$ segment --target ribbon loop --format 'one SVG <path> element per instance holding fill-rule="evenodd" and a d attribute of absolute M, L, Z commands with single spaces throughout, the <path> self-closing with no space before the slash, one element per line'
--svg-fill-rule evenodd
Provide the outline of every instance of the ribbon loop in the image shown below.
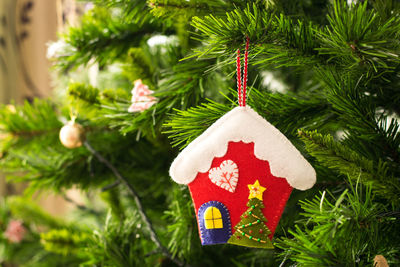
<path fill-rule="evenodd" d="M 238 100 L 239 106 L 246 106 L 246 99 L 247 79 L 248 59 L 249 38 L 248 36 L 246 39 L 246 45 L 244 57 L 244 62 L 243 79 L 242 77 L 241 66 L 240 53 L 240 49 L 237 50 L 237 62 L 236 60 L 237 68 L 237 82 Z M 242 85 L 243 82 L 243 87 Z"/>

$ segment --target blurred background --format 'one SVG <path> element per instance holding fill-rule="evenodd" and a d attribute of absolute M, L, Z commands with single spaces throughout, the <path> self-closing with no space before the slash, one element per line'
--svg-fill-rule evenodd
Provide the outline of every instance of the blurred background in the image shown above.
<path fill-rule="evenodd" d="M 49 43 L 57 40 L 57 33 L 61 34 L 67 25 L 76 25 L 86 6 L 73 0 L 0 0 L 0 103 L 7 104 L 12 109 L 14 103 L 20 104 L 26 101 L 31 101 L 35 97 L 45 98 L 52 97 L 54 90 L 50 72 L 51 64 L 47 57 Z M 46 193 L 35 198 L 42 208 L 55 215 L 63 215 L 75 206 L 64 198 Z M 24 189 L 24 184 L 8 184 L 2 174 L 0 180 L 0 197 L 21 193 Z M 68 200 L 80 201 L 78 190 L 69 190 L 67 194 Z"/>

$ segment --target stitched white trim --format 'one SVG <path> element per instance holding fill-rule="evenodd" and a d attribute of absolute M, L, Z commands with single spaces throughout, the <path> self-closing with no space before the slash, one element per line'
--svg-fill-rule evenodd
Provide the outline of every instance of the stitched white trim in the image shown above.
<path fill-rule="evenodd" d="M 211 168 L 212 160 L 216 157 L 222 157 L 226 154 L 229 141 L 237 142 L 242 141 L 246 143 L 254 142 L 254 154 L 258 159 L 265 160 L 269 162 L 272 174 L 277 177 L 285 178 L 292 187 L 301 190 L 305 190 L 310 188 L 316 183 L 316 174 L 314 169 L 284 135 L 247 105 L 246 107 L 237 107 L 227 113 L 219 119 L 183 150 L 176 158 L 173 162 L 170 168 L 170 175 L 175 182 L 182 184 L 188 184 L 194 180 L 198 172 L 206 172 Z"/>

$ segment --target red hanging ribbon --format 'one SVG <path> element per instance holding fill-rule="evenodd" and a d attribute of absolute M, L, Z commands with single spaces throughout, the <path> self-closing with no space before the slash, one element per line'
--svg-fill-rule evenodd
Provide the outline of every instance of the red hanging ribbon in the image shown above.
<path fill-rule="evenodd" d="M 241 70 L 240 53 L 240 49 L 237 50 L 237 62 L 236 60 L 237 66 L 237 82 L 238 98 L 239 106 L 246 106 L 246 97 L 247 79 L 248 59 L 249 38 L 248 36 L 246 39 L 246 45 L 244 57 L 244 63 L 243 80 L 242 77 Z M 243 89 L 242 86 L 242 80 L 243 82 Z"/>

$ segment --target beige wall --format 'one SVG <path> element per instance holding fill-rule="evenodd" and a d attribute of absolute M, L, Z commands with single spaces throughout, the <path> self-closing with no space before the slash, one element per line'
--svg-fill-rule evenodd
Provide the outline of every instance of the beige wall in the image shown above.
<path fill-rule="evenodd" d="M 0 36 L 3 36 L 5 46 L 0 49 L 0 54 L 5 62 L 5 66 L 0 75 L 0 101 L 6 103 L 13 99 L 18 102 L 20 102 L 27 98 L 48 96 L 51 90 L 50 83 L 50 77 L 48 71 L 50 65 L 46 58 L 46 43 L 56 39 L 57 23 L 57 0 L 0 0 L 0 20 L 3 24 L 0 30 Z"/>
<path fill-rule="evenodd" d="M 47 44 L 50 41 L 55 41 L 57 36 L 57 29 L 63 29 L 65 20 L 70 21 L 76 17 L 74 0 L 0 0 L 0 103 L 8 103 L 13 100 L 18 103 L 22 102 L 26 99 L 31 99 L 34 97 L 49 97 L 51 94 L 51 85 L 49 71 L 50 64 L 46 58 Z M 45 209 L 55 214 L 65 213 L 69 206 L 62 198 L 52 195 L 45 196 L 41 195 L 40 202 Z M 16 192 L 23 190 L 5 184 L 4 178 L 0 178 L 0 196 Z M 71 198 L 76 199 L 76 192 L 72 191 L 67 193 Z"/>

